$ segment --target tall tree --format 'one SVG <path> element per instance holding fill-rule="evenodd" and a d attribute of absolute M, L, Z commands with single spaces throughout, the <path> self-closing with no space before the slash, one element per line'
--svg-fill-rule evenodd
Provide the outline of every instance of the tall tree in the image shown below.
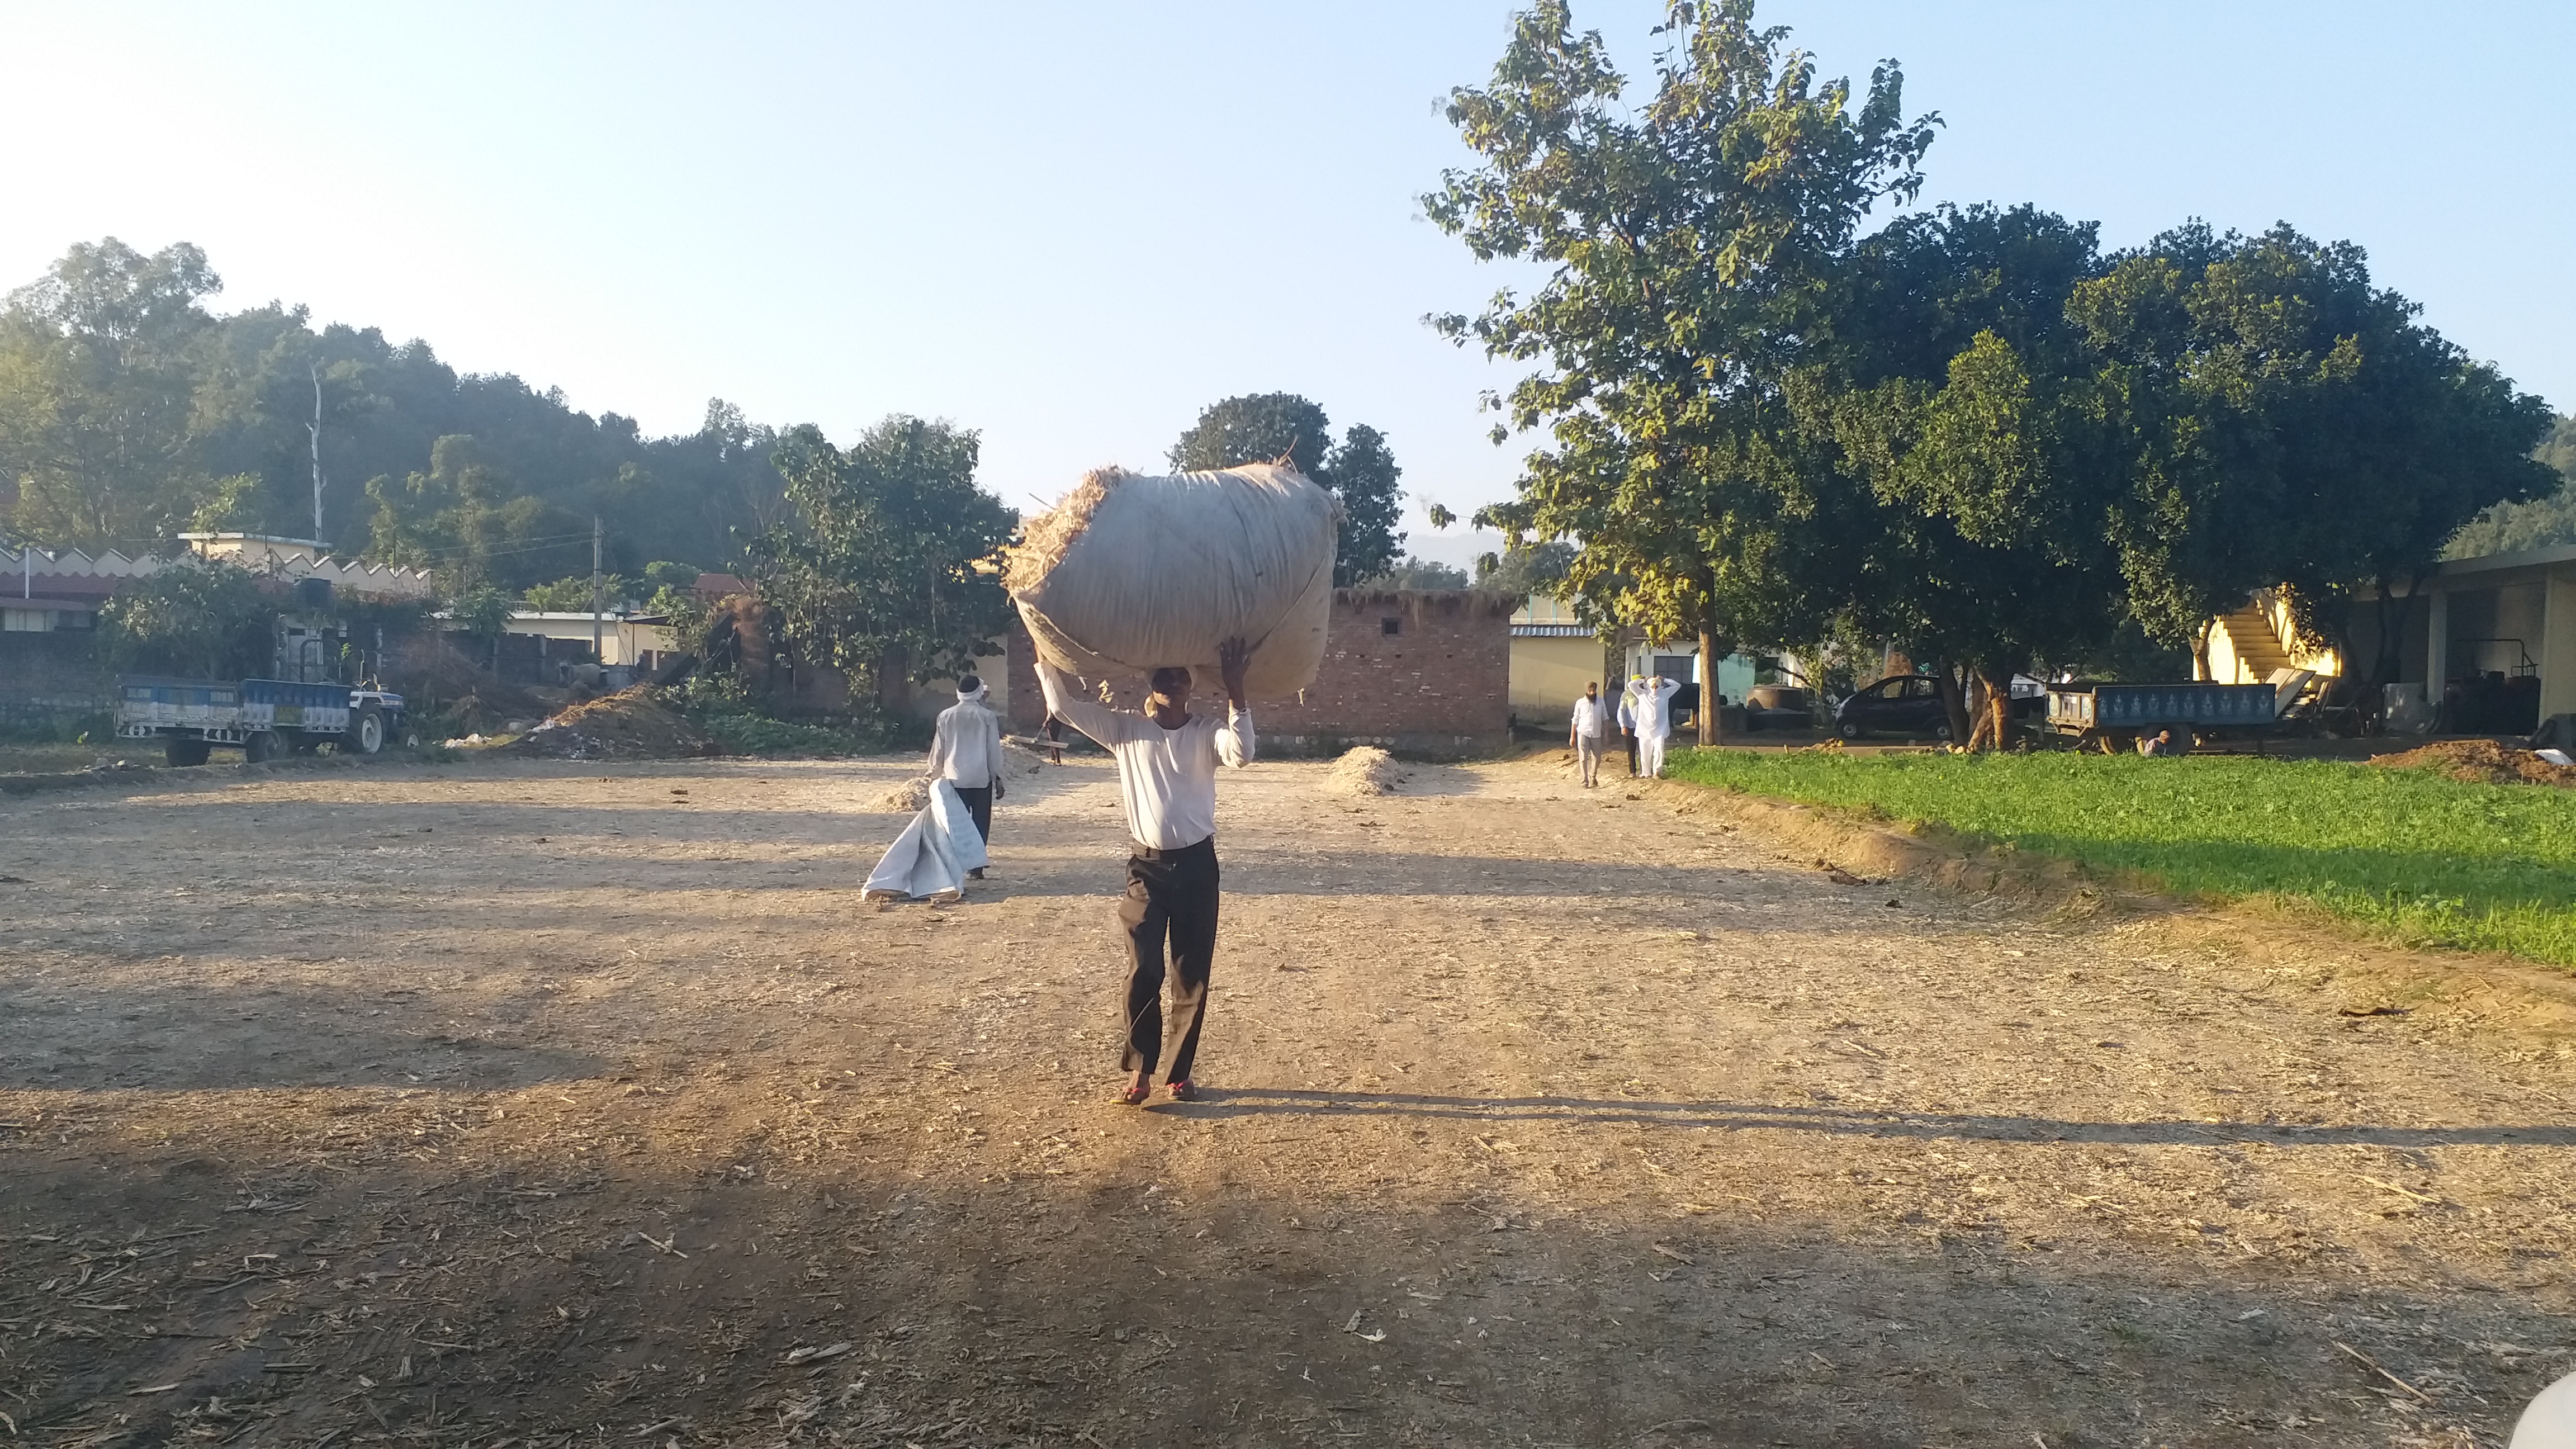
<path fill-rule="evenodd" d="M 1520 17 L 1489 86 L 1454 90 L 1447 113 L 1481 163 L 1449 173 L 1424 203 L 1431 219 L 1482 258 L 1537 261 L 1551 273 L 1531 296 L 1504 293 L 1479 316 L 1435 318 L 1443 333 L 1497 357 L 1542 364 L 1497 403 L 1515 430 L 1548 429 L 1552 444 L 1528 456 L 1517 499 L 1478 516 L 1510 535 L 1581 541 L 1567 581 L 1592 613 L 1666 637 L 1696 637 L 1710 661 L 1745 643 L 1814 637 L 1831 606 L 1805 586 L 1834 539 L 1816 498 L 1817 451 L 1797 441 L 1783 391 L 1815 334 L 1823 288 L 1867 213 L 1880 198 L 1911 199 L 1937 117 L 1904 118 L 1898 67 L 1881 64 L 1856 110 L 1848 81 L 1819 82 L 1812 57 L 1787 47 L 1785 29 L 1755 27 L 1751 0 L 1676 0 L 1666 8 L 1653 97 L 1635 105 L 1598 32 L 1575 33 L 1565 0 L 1544 0 Z M 1701 711 L 1702 741 L 1715 740 L 1717 711 Z"/>
<path fill-rule="evenodd" d="M 2462 528 L 2444 549 L 2445 559 L 2471 558 L 2576 542 L 2576 465 L 2576 417 L 2557 417 L 2549 437 L 2534 455 L 2557 471 L 2561 480 L 2555 492 L 2526 502 L 2494 505 Z"/>
<path fill-rule="evenodd" d="M 1383 435 L 1374 428 L 1360 423 L 1347 429 L 1327 460 L 1324 482 L 1342 503 L 1345 515 L 1336 550 L 1335 586 L 1346 587 L 1390 570 L 1402 555 L 1405 534 L 1398 530 L 1403 494 L 1398 484 L 1402 473 Z"/>
<path fill-rule="evenodd" d="M 2007 740 L 2011 676 L 2038 661 L 2068 659 L 2098 648 L 2115 628 L 2121 599 L 2104 530 L 2125 474 L 2121 432 L 2106 416 L 2081 333 L 2066 317 L 2067 299 L 2096 268 L 2094 229 L 2027 207 L 1977 207 L 1906 216 L 1859 246 L 1837 290 L 1836 327 L 1790 394 L 1810 433 L 1829 427 L 1840 474 L 1866 486 L 1865 496 L 1836 498 L 1819 512 L 1834 519 L 1842 541 L 1837 583 L 1818 578 L 1816 590 L 1841 594 L 1847 629 L 1906 642 L 1914 654 L 1938 661 L 1956 732 L 1974 746 Z M 1963 684 L 1986 706 L 1970 721 Z"/>
<path fill-rule="evenodd" d="M 2135 615 L 2154 637 L 2201 645 L 2195 631 L 2264 584 L 2286 583 L 2303 630 L 2338 649 L 2369 700 L 2398 669 L 2398 652 L 2419 588 L 2455 532 L 2490 505 L 2546 496 L 2559 480 L 2533 453 L 2553 423 L 2545 405 L 2418 322 L 2419 306 L 2373 283 L 2358 245 L 2312 241 L 2284 223 L 2258 236 L 2218 235 L 2196 223 L 2162 236 L 2077 296 L 2072 309 L 2106 359 L 2102 377 L 2128 401 L 2140 445 L 2136 487 L 2113 527 Z M 2366 609 L 2377 645 L 2365 659 L 2354 652 Z"/>
<path fill-rule="evenodd" d="M 608 518 L 607 561 L 625 571 L 657 557 L 727 567 L 739 556 L 740 539 L 780 519 L 784 486 L 770 460 L 776 436 L 719 402 L 698 432 L 655 439 L 617 413 L 587 414 L 512 375 L 459 375 L 421 341 L 394 343 L 374 329 L 314 325 L 304 308 L 273 303 L 218 317 L 204 307 L 218 285 L 204 255 L 184 244 L 147 257 L 112 239 L 74 248 L 0 312 L 0 527 L 46 544 L 150 546 L 188 523 L 301 537 L 313 531 L 316 452 L 322 477 L 322 541 L 347 551 L 365 548 L 380 508 L 366 480 L 400 480 L 428 464 L 438 438 L 474 436 L 506 492 L 492 507 Z"/>
<path fill-rule="evenodd" d="M 1185 471 L 1209 470 L 1282 460 L 1335 495 L 1345 514 L 1336 554 L 1335 585 L 1343 588 L 1389 572 L 1402 554 L 1400 470 L 1382 433 L 1366 425 L 1353 425 L 1335 444 L 1327 415 L 1318 405 L 1296 394 L 1277 393 L 1231 397 L 1210 405 L 1167 454 L 1171 467 Z"/>
<path fill-rule="evenodd" d="M 386 476 L 370 480 L 366 490 L 376 506 L 369 551 L 382 561 L 434 570 L 451 595 L 487 585 L 513 592 L 587 567 L 593 522 L 513 487 L 506 471 L 477 437 L 450 434 L 432 445 L 429 471 L 409 473 L 400 483 Z"/>
<path fill-rule="evenodd" d="M 10 529 L 41 542 L 87 548 L 152 546 L 183 527 L 214 489 L 193 409 L 194 385 L 213 320 L 200 303 L 222 286 L 201 250 L 184 242 L 147 256 L 112 238 L 75 246 L 38 281 L 11 293 L 0 317 L 0 508 Z"/>
<path fill-rule="evenodd" d="M 845 452 L 808 424 L 782 436 L 776 459 L 794 515 L 755 540 L 750 550 L 764 597 L 784 612 L 788 634 L 802 657 L 872 679 L 881 693 L 902 677 L 920 682 L 963 670 L 1011 625 L 1012 608 L 990 564 L 1017 524 L 1016 515 L 974 482 L 980 446 L 974 431 L 897 414 L 881 421 Z"/>

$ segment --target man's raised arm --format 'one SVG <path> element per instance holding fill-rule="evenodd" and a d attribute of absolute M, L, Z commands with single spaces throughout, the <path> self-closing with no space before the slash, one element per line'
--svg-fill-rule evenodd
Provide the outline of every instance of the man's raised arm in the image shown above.
<path fill-rule="evenodd" d="M 1243 768 L 1255 758 L 1256 748 L 1255 732 L 1246 697 L 1245 680 L 1251 649 L 1240 637 L 1222 643 L 1219 650 L 1221 679 L 1228 703 L 1227 721 L 1214 735 L 1220 761 L 1231 768 Z"/>
<path fill-rule="evenodd" d="M 1123 715 L 1078 695 L 1072 677 L 1041 660 L 1035 660 L 1035 669 L 1050 713 L 1074 727 L 1106 748 L 1113 748 L 1127 737 Z"/>

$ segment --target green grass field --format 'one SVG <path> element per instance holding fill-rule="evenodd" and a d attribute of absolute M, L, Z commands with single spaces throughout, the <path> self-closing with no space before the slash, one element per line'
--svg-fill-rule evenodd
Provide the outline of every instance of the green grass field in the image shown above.
<path fill-rule="evenodd" d="M 2560 965 L 2576 965 L 2576 793 L 2541 786 L 2462 784 L 2428 773 L 2334 762 L 2225 757 L 2153 759 L 2057 753 L 1989 756 L 1785 754 L 1695 750 L 1675 753 L 1666 772 L 1678 779 L 1806 803 L 1873 809 L 1897 820 L 1934 823 L 1968 835 L 2070 859 L 2097 870 L 2138 872 L 2177 894 L 2222 901 L 2259 897 L 2309 902 L 2403 943 L 2497 950 Z"/>

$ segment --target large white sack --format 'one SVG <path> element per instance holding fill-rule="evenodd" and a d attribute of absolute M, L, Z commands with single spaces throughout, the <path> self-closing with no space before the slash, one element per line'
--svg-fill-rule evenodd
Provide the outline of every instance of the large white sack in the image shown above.
<path fill-rule="evenodd" d="M 867 900 L 915 899 L 954 900 L 962 895 L 967 872 L 988 865 L 986 847 L 963 802 L 950 782 L 941 779 L 932 784 L 929 801 L 888 849 L 862 888 Z"/>
<path fill-rule="evenodd" d="M 1333 598 L 1332 574 L 1342 509 L 1327 491 L 1284 465 L 1254 464 L 1221 471 L 1157 477 L 1104 468 L 1091 474 L 1057 508 L 1029 520 L 1004 579 L 1044 661 L 1088 679 L 1115 678 L 1173 664 L 1191 668 L 1198 690 L 1218 688 L 1218 645 L 1238 635 L 1256 648 L 1247 673 L 1247 695 L 1258 698 L 1288 697 L 1312 683 L 1320 666 Z"/>

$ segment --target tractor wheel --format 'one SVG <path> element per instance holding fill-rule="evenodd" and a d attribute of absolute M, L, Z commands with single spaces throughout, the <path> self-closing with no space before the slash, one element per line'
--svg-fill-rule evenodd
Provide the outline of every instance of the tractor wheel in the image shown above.
<path fill-rule="evenodd" d="M 386 739 L 386 730 L 383 715 L 379 707 L 373 704 L 366 704 L 353 714 L 347 733 L 342 738 L 341 749 L 360 755 L 375 755 L 383 749 Z"/>
<path fill-rule="evenodd" d="M 279 741 L 273 731 L 255 731 L 247 734 L 242 747 L 246 762 L 255 764 L 270 761 L 279 751 Z"/>
<path fill-rule="evenodd" d="M 202 737 L 174 736 L 165 739 L 165 760 L 172 767 L 191 767 L 205 764 L 210 756 L 211 745 Z"/>

